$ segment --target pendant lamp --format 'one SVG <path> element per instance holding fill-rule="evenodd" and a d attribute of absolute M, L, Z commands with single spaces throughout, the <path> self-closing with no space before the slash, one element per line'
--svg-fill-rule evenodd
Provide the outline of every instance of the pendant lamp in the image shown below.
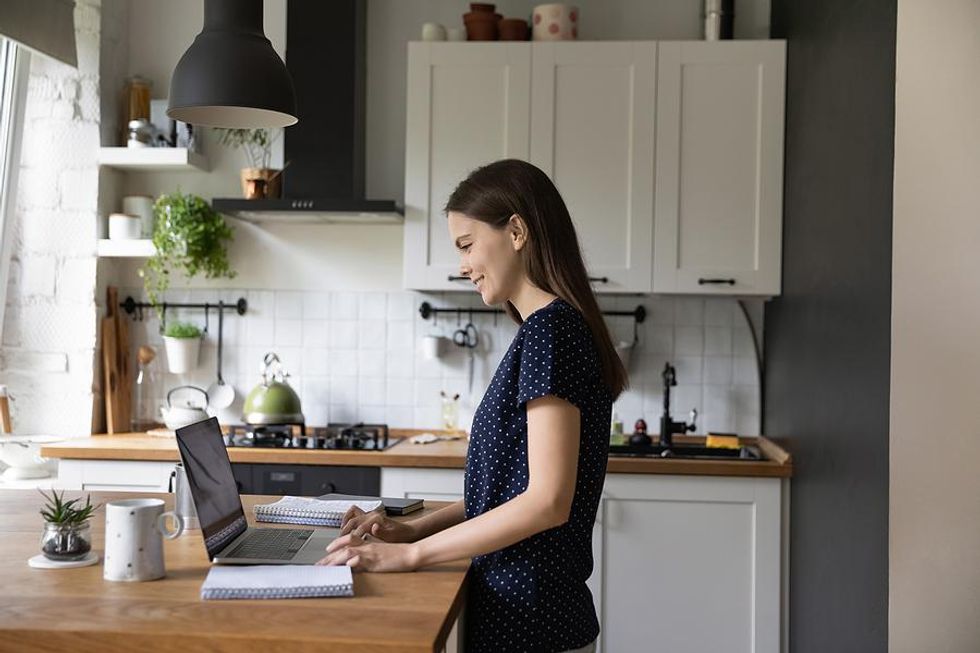
<path fill-rule="evenodd" d="M 172 75 L 167 115 L 173 119 L 196 125 L 231 128 L 273 128 L 289 126 L 298 122 L 293 83 L 286 67 L 264 34 L 262 0 L 204 0 L 204 27 L 179 61 Z"/>

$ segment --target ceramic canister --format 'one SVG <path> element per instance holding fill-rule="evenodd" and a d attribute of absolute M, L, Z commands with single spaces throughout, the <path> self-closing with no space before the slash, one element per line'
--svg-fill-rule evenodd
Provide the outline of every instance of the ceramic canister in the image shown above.
<path fill-rule="evenodd" d="M 152 498 L 139 498 L 106 503 L 105 521 L 106 528 L 103 578 L 112 581 L 144 581 L 162 578 L 165 574 L 162 538 L 174 539 L 183 532 L 183 523 L 180 517 L 173 512 L 164 510 L 164 500 Z M 175 529 L 169 531 L 165 525 L 168 517 L 174 519 Z"/>
<path fill-rule="evenodd" d="M 153 206 L 153 198 L 141 195 L 123 196 L 122 203 L 122 213 L 139 216 L 141 223 L 142 238 L 152 238 L 153 234 L 154 221 Z"/>
<path fill-rule="evenodd" d="M 535 6 L 533 10 L 532 23 L 532 33 L 534 41 L 564 40 L 577 40 L 579 11 L 577 7 L 562 3 L 549 3 Z"/>

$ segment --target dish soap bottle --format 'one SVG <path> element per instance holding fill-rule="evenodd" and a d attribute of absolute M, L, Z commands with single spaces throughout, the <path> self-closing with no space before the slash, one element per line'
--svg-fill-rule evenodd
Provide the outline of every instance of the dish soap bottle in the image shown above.
<path fill-rule="evenodd" d="M 624 445 L 624 429 L 622 420 L 618 416 L 616 412 L 613 412 L 610 433 L 610 445 L 616 446 L 616 445 Z"/>

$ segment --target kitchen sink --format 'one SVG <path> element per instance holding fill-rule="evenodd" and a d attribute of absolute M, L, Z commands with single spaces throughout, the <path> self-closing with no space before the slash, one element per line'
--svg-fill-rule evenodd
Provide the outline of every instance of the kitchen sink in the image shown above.
<path fill-rule="evenodd" d="M 644 445 L 609 445 L 609 456 L 626 457 L 652 457 L 686 459 L 737 460 L 756 461 L 765 460 L 758 447 L 752 446 L 742 446 L 737 449 L 728 449 L 689 444 L 676 443 L 669 447 L 664 447 L 658 444 Z"/>

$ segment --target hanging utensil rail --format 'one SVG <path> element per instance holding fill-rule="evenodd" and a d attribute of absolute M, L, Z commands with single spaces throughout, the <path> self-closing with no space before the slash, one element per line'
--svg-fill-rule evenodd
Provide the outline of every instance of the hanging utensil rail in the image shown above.
<path fill-rule="evenodd" d="M 427 319 L 431 316 L 437 317 L 440 313 L 461 315 L 486 314 L 503 315 L 504 311 L 499 309 L 483 308 L 435 308 L 428 302 L 424 302 L 420 305 L 419 312 L 423 319 Z M 644 306 L 638 305 L 633 311 L 601 311 L 602 314 L 608 316 L 615 316 L 632 317 L 636 323 L 644 323 L 646 316 L 646 310 Z"/>

